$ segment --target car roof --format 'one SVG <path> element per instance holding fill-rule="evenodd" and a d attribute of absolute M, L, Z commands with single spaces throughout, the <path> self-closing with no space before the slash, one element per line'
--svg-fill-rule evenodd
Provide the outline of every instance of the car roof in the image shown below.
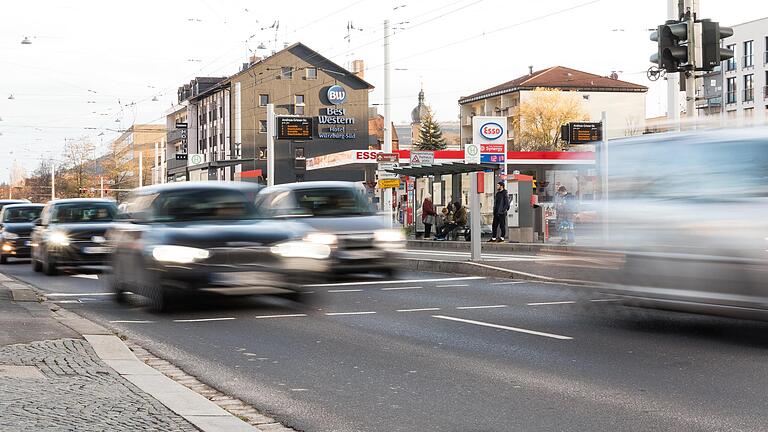
<path fill-rule="evenodd" d="M 3 209 L 24 208 L 33 207 L 37 207 L 41 208 L 45 206 L 45 205 L 46 204 L 26 202 L 28 203 L 22 203 L 10 204 L 3 207 Z"/>
<path fill-rule="evenodd" d="M 265 191 L 280 190 L 285 190 L 287 189 L 292 191 L 299 190 L 312 189 L 351 188 L 355 189 L 359 187 L 359 184 L 354 182 L 340 181 L 312 181 L 308 182 L 299 182 L 282 184 L 269 187 L 265 189 Z"/>
<path fill-rule="evenodd" d="M 26 203 L 30 203 L 30 201 L 25 199 L 1 199 L 0 201 L 0 205 L 9 204 Z"/>
<path fill-rule="evenodd" d="M 133 193 L 143 195 L 153 193 L 160 193 L 172 191 L 205 190 L 234 190 L 238 191 L 247 190 L 258 190 L 264 187 L 256 183 L 244 182 L 216 181 L 195 181 L 193 182 L 181 182 L 169 183 L 147 186 L 133 190 Z"/>
<path fill-rule="evenodd" d="M 115 204 L 114 200 L 99 198 L 69 198 L 65 199 L 57 199 L 49 202 L 48 204 L 53 205 L 65 204 L 76 203 L 98 203 L 111 204 Z"/>

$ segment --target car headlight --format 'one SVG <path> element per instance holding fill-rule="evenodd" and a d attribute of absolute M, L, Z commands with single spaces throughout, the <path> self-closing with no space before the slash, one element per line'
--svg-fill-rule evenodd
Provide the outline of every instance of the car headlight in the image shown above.
<path fill-rule="evenodd" d="M 337 243 L 338 239 L 336 235 L 328 233 L 314 232 L 316 233 L 310 233 L 305 237 L 305 241 L 313 244 L 328 245 L 334 245 Z"/>
<path fill-rule="evenodd" d="M 2 235 L 3 238 L 7 240 L 14 240 L 19 238 L 19 235 L 15 233 L 9 232 L 4 232 Z"/>
<path fill-rule="evenodd" d="M 67 246 L 70 244 L 70 240 L 65 232 L 58 231 L 54 231 L 49 234 L 48 238 L 48 242 L 54 245 L 61 246 Z"/>
<path fill-rule="evenodd" d="M 380 242 L 400 242 L 405 241 L 405 237 L 402 231 L 397 229 L 384 229 L 382 230 L 378 230 L 374 232 L 374 237 L 375 241 Z"/>
<path fill-rule="evenodd" d="M 270 249 L 272 253 L 285 258 L 298 258 L 321 259 L 327 259 L 331 253 L 331 248 L 328 244 L 324 244 L 310 241 L 306 239 L 304 240 L 283 242 L 271 247 Z"/>
<path fill-rule="evenodd" d="M 210 252 L 207 250 L 198 248 L 173 245 L 162 245 L 152 248 L 152 255 L 154 259 L 161 262 L 165 262 L 183 264 L 188 264 L 206 259 L 210 256 Z"/>

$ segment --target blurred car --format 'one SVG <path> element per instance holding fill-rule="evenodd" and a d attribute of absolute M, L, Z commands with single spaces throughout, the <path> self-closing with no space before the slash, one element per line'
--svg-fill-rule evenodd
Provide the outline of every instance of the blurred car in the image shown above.
<path fill-rule="evenodd" d="M 608 172 L 609 200 L 606 208 L 608 248 L 623 253 L 625 263 L 617 281 L 605 289 L 637 305 L 751 318 L 768 318 L 768 153 L 768 127 L 710 130 L 652 135 L 611 141 Z"/>
<path fill-rule="evenodd" d="M 2 210 L 6 205 L 17 204 L 30 203 L 30 201 L 25 199 L 0 199 L 0 210 Z"/>
<path fill-rule="evenodd" d="M 331 247 L 331 270 L 336 273 L 350 273 L 376 271 L 391 275 L 396 273 L 395 253 L 405 246 L 405 237 L 401 230 L 391 228 L 386 219 L 376 213 L 367 199 L 361 186 L 353 182 L 330 181 L 321 182 L 304 182 L 278 185 L 262 189 L 256 201 L 257 211 L 261 217 L 266 218 L 293 221 L 304 226 L 313 231 L 312 238 Z"/>
<path fill-rule="evenodd" d="M 6 263 L 9 257 L 20 258 L 29 258 L 31 250 L 30 241 L 31 233 L 34 227 L 34 221 L 39 218 L 44 205 L 40 204 L 22 203 L 24 204 L 7 204 L 0 211 L 0 264 Z"/>
<path fill-rule="evenodd" d="M 76 199 L 62 199 L 51 201 L 43 208 L 40 218 L 35 221 L 36 225 L 31 236 L 31 254 L 33 270 L 37 272 L 42 271 L 48 275 L 56 275 L 59 267 L 69 267 L 103 265 L 111 249 L 105 244 L 105 233 L 112 225 L 118 210 L 114 202 L 104 199 L 94 199 L 78 198 Z"/>
<path fill-rule="evenodd" d="M 117 301 L 124 301 L 126 290 L 147 297 L 155 310 L 161 311 L 170 307 L 182 296 L 188 297 L 197 292 L 230 295 L 277 294 L 294 301 L 307 301 L 305 282 L 320 279 L 327 269 L 326 264 L 331 252 L 328 245 L 304 238 L 305 232 L 302 227 L 285 221 L 258 220 L 253 203 L 260 186 L 251 183 L 231 182 L 184 182 L 145 187 L 134 191 L 126 201 L 125 210 L 118 218 L 120 222 L 108 234 L 109 244 L 115 247 L 110 261 L 113 272 L 108 279 Z"/>

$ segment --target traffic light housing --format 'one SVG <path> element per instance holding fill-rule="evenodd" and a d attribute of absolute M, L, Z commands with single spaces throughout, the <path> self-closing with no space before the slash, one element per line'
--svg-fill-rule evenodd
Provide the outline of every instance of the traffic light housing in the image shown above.
<path fill-rule="evenodd" d="M 659 26 L 650 36 L 651 41 L 657 42 L 657 52 L 650 57 L 650 61 L 659 65 L 659 68 L 665 70 L 670 73 L 678 72 L 684 69 L 683 66 L 687 65 L 689 61 L 688 47 L 685 43 L 688 39 L 688 26 L 686 22 L 668 21 L 664 24 Z"/>
<path fill-rule="evenodd" d="M 714 22 L 708 19 L 701 20 L 702 34 L 701 44 L 702 48 L 702 64 L 696 69 L 706 71 L 712 71 L 723 61 L 733 58 L 734 54 L 733 50 L 727 49 L 721 47 L 721 40 L 733 35 L 733 29 L 729 27 L 720 26 L 718 22 Z"/>

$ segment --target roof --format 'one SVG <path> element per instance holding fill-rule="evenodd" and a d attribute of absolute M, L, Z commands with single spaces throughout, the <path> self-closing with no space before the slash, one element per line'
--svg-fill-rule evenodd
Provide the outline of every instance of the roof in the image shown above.
<path fill-rule="evenodd" d="M 517 78 L 502 84 L 498 85 L 459 99 L 460 105 L 491 97 L 522 90 L 532 90 L 536 88 L 552 88 L 581 91 L 626 92 L 646 92 L 648 87 L 624 81 L 560 66 L 549 67 Z"/>
<path fill-rule="evenodd" d="M 209 181 L 192 181 L 190 182 L 181 182 L 167 183 L 148 186 L 136 189 L 136 193 L 143 193 L 147 194 L 152 193 L 159 193 L 171 191 L 200 190 L 234 190 L 238 191 L 260 189 L 260 186 L 253 183 L 241 182 Z"/>
<path fill-rule="evenodd" d="M 24 208 L 35 207 L 43 207 L 46 205 L 44 204 L 38 203 L 22 202 L 18 202 L 20 203 L 10 204 L 3 206 L 3 209 Z"/>
<path fill-rule="evenodd" d="M 56 204 L 83 203 L 113 203 L 114 205 L 114 200 L 101 198 L 68 198 L 64 199 L 58 199 L 48 202 L 51 204 Z"/>

